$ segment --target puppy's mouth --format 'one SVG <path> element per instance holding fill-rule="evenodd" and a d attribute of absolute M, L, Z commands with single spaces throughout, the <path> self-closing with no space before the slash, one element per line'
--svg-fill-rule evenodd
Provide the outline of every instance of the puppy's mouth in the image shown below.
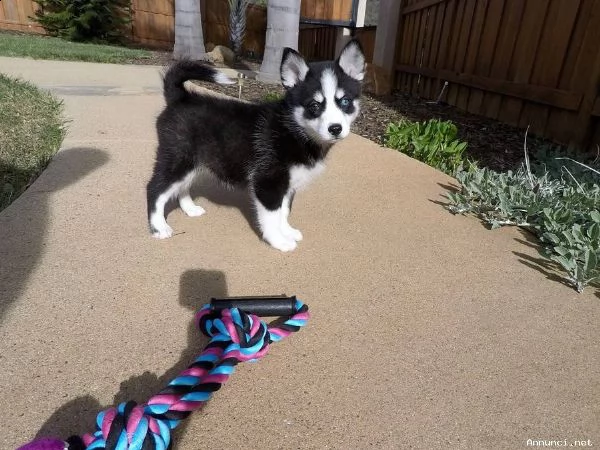
<path fill-rule="evenodd" d="M 348 135 L 343 135 L 333 136 L 329 135 L 326 139 L 323 140 L 327 142 L 334 143 L 343 140 Z"/>
<path fill-rule="evenodd" d="M 321 141 L 323 145 L 333 145 L 342 140 L 344 139 L 340 137 L 337 137 L 335 138 L 322 139 L 322 141 Z"/>

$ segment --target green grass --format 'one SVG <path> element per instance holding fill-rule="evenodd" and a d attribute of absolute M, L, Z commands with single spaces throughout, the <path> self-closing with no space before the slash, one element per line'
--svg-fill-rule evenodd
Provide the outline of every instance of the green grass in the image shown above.
<path fill-rule="evenodd" d="M 65 133 L 64 122 L 61 116 L 63 104 L 49 94 L 28 83 L 0 74 L 0 210 L 5 208 L 26 189 L 29 184 L 38 176 L 61 145 Z"/>
<path fill-rule="evenodd" d="M 36 59 L 48 59 L 82 61 L 105 63 L 130 63 L 136 60 L 151 58 L 151 51 L 106 45 L 82 43 L 77 43 L 53 37 L 5 32 L 0 32 L 0 56 L 17 57 L 24 57 Z"/>

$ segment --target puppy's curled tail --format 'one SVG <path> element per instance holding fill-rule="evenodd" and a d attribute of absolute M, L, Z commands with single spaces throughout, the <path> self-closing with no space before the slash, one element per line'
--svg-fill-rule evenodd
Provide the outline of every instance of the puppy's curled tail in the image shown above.
<path fill-rule="evenodd" d="M 187 94 L 184 83 L 189 80 L 194 80 L 212 82 L 220 84 L 234 84 L 235 82 L 227 77 L 225 74 L 203 64 L 197 62 L 186 60 L 182 60 L 174 64 L 169 68 L 164 76 L 164 93 L 167 104 L 171 104 L 185 98 Z"/>

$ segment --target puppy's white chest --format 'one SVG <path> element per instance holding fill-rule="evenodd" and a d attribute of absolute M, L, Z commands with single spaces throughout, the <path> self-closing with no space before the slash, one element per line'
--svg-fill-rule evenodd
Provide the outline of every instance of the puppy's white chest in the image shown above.
<path fill-rule="evenodd" d="M 298 165 L 290 167 L 290 189 L 294 191 L 298 191 L 304 188 L 316 177 L 325 170 L 325 165 L 321 163 L 318 163 L 311 167 L 303 165 Z"/>

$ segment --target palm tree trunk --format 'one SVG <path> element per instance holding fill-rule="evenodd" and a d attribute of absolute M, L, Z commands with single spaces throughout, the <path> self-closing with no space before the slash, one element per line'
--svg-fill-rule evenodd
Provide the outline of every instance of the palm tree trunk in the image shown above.
<path fill-rule="evenodd" d="M 200 6 L 200 0 L 175 0 L 175 42 L 173 54 L 174 59 L 189 58 L 195 60 L 203 59 L 205 54 Z"/>
<path fill-rule="evenodd" d="M 280 78 L 280 69 L 283 47 L 289 47 L 297 50 L 298 44 L 301 0 L 269 0 L 267 4 L 267 25 L 265 49 L 264 55 L 258 78 L 263 81 L 279 82 Z"/>

